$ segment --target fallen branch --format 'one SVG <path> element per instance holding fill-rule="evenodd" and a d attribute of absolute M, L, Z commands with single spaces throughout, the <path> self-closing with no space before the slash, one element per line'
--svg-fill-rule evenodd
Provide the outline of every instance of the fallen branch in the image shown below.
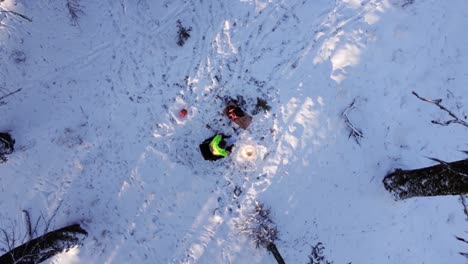
<path fill-rule="evenodd" d="M 460 237 L 456 236 L 455 237 L 456 239 L 460 241 L 468 244 L 468 240 L 466 240 Z M 460 252 L 458 253 L 466 258 L 468 258 L 468 253 L 464 252 Z"/>
<path fill-rule="evenodd" d="M 468 206 L 464 195 L 460 194 L 460 201 L 463 207 L 463 209 L 464 213 L 467 218 L 466 219 L 468 222 Z"/>
<path fill-rule="evenodd" d="M 25 216 L 25 222 L 27 230 L 28 241 L 33 239 L 33 234 L 31 220 L 29 212 L 26 210 L 22 210 Z"/>
<path fill-rule="evenodd" d="M 11 92 L 8 90 L 4 88 L 3 89 L 2 87 L 0 92 L 4 94 L 1 97 L 0 95 L 0 100 L 1 100 L 7 97 L 17 93 L 18 92 L 22 90 L 21 88 L 16 90 L 12 92 Z M 8 92 L 3 92 L 6 91 Z"/>
<path fill-rule="evenodd" d="M 58 205 L 53 212 L 50 218 L 47 220 L 45 224 L 45 228 L 44 233 L 48 232 L 49 230 L 49 228 L 52 222 L 56 216 L 62 204 L 63 200 L 60 200 L 59 204 Z M 44 219 L 45 221 L 45 218 Z"/>
<path fill-rule="evenodd" d="M 430 121 L 434 124 L 442 125 L 443 126 L 447 126 L 453 123 L 461 124 L 462 125 L 468 127 L 468 123 L 464 121 L 452 112 L 442 105 L 441 106 L 442 99 L 437 99 L 433 100 L 424 98 L 418 95 L 416 92 L 412 91 L 412 94 L 416 96 L 418 99 L 434 104 L 440 108 L 442 110 L 448 113 L 453 119 L 445 122 L 442 122 L 434 120 Z"/>
<path fill-rule="evenodd" d="M 81 6 L 79 2 L 81 0 L 67 0 L 66 6 L 69 12 L 71 23 L 74 27 L 75 26 L 79 24 L 78 21 L 81 16 L 84 15 L 83 7 Z"/>
<path fill-rule="evenodd" d="M 14 11 L 8 10 L 0 10 L 0 13 L 9 13 L 17 16 L 26 20 L 30 22 L 32 22 L 32 19 L 28 17 L 27 16 Z"/>
<path fill-rule="evenodd" d="M 444 161 L 439 159 L 430 157 L 425 157 L 433 161 L 437 162 L 441 165 L 446 166 L 447 169 L 452 172 L 459 175 L 464 177 L 468 177 L 468 175 L 467 173 L 459 172 L 461 171 L 456 171 L 451 168 L 450 163 Z"/>
<path fill-rule="evenodd" d="M 0 106 L 5 104 L 7 103 L 1 100 L 3 100 L 10 96 L 11 96 L 17 93 L 22 90 L 21 88 L 16 90 L 17 91 L 10 92 L 9 90 L 2 88 L 0 88 L 1 89 L 3 89 L 1 90 L 0 91 Z M 8 92 L 3 92 L 2 90 L 4 90 Z"/>
<path fill-rule="evenodd" d="M 354 125 L 350 120 L 348 114 L 348 112 L 355 108 L 355 100 L 357 99 L 353 99 L 352 103 L 346 108 L 342 114 L 346 124 L 347 124 L 351 131 L 350 132 L 349 137 L 353 136 L 355 139 L 358 145 L 360 145 L 360 141 L 363 137 L 363 133 L 361 130 L 354 126 Z"/>

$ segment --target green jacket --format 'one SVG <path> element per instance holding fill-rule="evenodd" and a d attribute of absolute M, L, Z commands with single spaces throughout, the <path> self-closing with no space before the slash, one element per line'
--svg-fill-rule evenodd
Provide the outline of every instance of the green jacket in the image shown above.
<path fill-rule="evenodd" d="M 218 156 L 226 157 L 228 154 L 226 150 L 220 147 L 219 148 L 219 144 L 222 140 L 222 139 L 221 135 L 216 135 L 210 143 L 209 146 L 211 151 L 213 155 Z"/>

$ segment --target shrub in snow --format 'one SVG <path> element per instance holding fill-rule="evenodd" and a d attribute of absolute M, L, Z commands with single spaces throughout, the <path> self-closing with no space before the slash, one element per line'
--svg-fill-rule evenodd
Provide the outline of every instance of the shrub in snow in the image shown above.
<path fill-rule="evenodd" d="M 181 47 L 185 44 L 186 40 L 191 37 L 190 33 L 192 29 L 192 27 L 187 28 L 183 26 L 181 20 L 177 20 L 178 36 L 177 41 L 177 45 Z"/>
<path fill-rule="evenodd" d="M 327 260 L 323 252 L 324 248 L 325 249 L 322 243 L 320 242 L 319 241 L 316 245 L 311 247 L 311 254 L 307 257 L 309 257 L 309 261 L 308 264 L 333 264 L 333 262 Z"/>
<path fill-rule="evenodd" d="M 270 215 L 270 208 L 266 208 L 263 204 L 256 202 L 254 211 L 249 215 L 248 215 L 244 224 L 240 226 L 240 230 L 248 235 L 255 243 L 257 248 L 262 246 L 272 253 L 279 264 L 285 263 L 276 246 L 275 242 L 278 238 L 278 230 L 275 223 L 271 220 Z"/>
<path fill-rule="evenodd" d="M 460 195 L 460 200 L 463 206 L 464 213 L 466 217 L 466 221 L 468 221 L 468 207 L 466 202 L 465 199 L 468 198 L 468 196 Z M 467 244 L 468 244 L 468 240 L 465 239 L 457 236 L 455 236 L 456 239 Z M 468 252 L 460 252 L 458 253 L 468 259 Z"/>
<path fill-rule="evenodd" d="M 271 106 L 269 106 L 266 100 L 259 98 L 257 98 L 257 102 L 253 113 L 254 115 L 258 114 L 262 109 L 265 113 L 271 110 Z"/>
<path fill-rule="evenodd" d="M 78 20 L 84 13 L 83 8 L 80 4 L 80 0 L 67 0 L 66 2 L 66 6 L 68 10 L 70 16 L 71 24 L 74 26 L 78 25 Z"/>

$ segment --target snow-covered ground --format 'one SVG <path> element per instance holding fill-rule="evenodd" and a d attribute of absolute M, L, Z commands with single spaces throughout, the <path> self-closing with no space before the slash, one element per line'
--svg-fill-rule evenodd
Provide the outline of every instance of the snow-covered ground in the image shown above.
<path fill-rule="evenodd" d="M 322 241 L 328 259 L 335 263 L 372 264 L 401 263 L 454 264 L 467 262 L 457 253 L 468 249 L 453 236 L 465 236 L 468 226 L 459 197 L 417 198 L 396 202 L 383 187 L 382 178 L 395 168 L 413 169 L 435 164 L 426 156 L 451 161 L 466 158 L 460 150 L 468 150 L 467 128 L 456 124 L 444 127 L 432 124 L 431 120 L 447 120 L 447 114 L 411 95 L 412 90 L 427 98 L 441 98 L 446 106 L 461 117 L 468 115 L 467 85 L 468 81 L 468 2 L 464 0 L 439 1 L 381 0 L 287 0 L 163 0 L 123 0 L 79 1 L 84 11 L 76 26 L 72 24 L 64 1 L 5 0 L 0 3 L 0 9 L 15 11 L 31 18 L 32 23 L 11 13 L 0 13 L 0 88 L 23 90 L 1 107 L 0 131 L 10 131 L 16 140 L 16 150 L 5 164 L 0 164 L 0 226 L 23 223 L 22 209 L 29 209 L 34 219 L 42 213 L 49 218 L 62 201 L 54 222 L 54 228 L 81 221 L 89 234 L 82 247 L 54 259 L 53 263 L 274 263 L 274 257 L 264 249 L 259 249 L 237 228 L 257 200 L 271 207 L 272 217 L 280 231 L 278 248 L 287 263 L 307 263 L 311 246 Z M 217 131 L 233 135 L 235 125 L 222 115 L 225 96 L 240 96 L 245 100 L 245 109 L 251 114 L 258 97 L 268 101 L 272 111 L 255 115 L 248 130 L 241 132 L 231 157 L 214 162 L 203 160 L 197 145 Z M 348 113 L 352 123 L 365 134 L 359 145 L 349 136 L 349 129 L 341 114 L 355 98 L 357 107 Z M 177 45 L 177 20 L 193 30 L 183 48 Z M 254 146 L 256 157 L 244 159 L 240 152 L 244 146 Z M 178 111 L 184 107 L 188 108 L 188 116 L 180 119 Z"/>

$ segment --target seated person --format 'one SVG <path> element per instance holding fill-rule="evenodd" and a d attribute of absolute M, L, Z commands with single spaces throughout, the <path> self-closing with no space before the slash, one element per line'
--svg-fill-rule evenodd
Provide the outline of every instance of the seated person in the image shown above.
<path fill-rule="evenodd" d="M 230 140 L 231 136 L 227 136 L 223 134 L 216 134 L 216 135 L 205 140 L 199 147 L 202 154 L 205 160 L 215 160 L 223 158 L 228 156 L 231 152 L 233 145 L 234 147 L 232 140 Z M 229 140 L 230 142 L 229 146 L 227 146 Z"/>

